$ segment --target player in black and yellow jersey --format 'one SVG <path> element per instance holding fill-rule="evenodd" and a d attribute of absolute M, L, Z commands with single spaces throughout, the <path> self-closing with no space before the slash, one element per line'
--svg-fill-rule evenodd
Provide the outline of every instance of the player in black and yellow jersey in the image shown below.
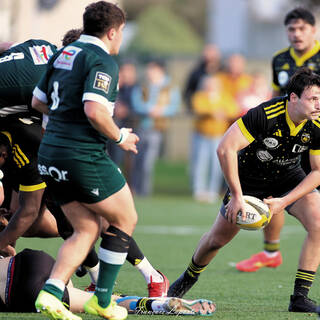
<path fill-rule="evenodd" d="M 298 312 L 315 312 L 317 306 L 308 296 L 320 259 L 320 216 L 319 211 L 320 195 L 315 189 L 320 183 L 320 77 L 307 68 L 301 68 L 294 74 L 288 85 L 288 96 L 275 98 L 252 109 L 245 115 L 234 123 L 225 134 L 218 148 L 218 155 L 222 169 L 229 187 L 219 214 L 210 231 L 203 235 L 187 270 L 169 287 L 168 296 L 182 297 L 192 286 L 197 280 L 199 275 L 216 255 L 221 248 L 234 238 L 240 229 L 236 225 L 236 217 L 239 212 L 245 213 L 243 195 L 250 195 L 263 199 L 269 206 L 272 214 L 278 214 L 285 209 L 292 215 L 298 219 L 308 232 L 299 261 L 299 268 L 297 272 L 300 276 L 295 279 L 294 292 L 290 299 L 289 311 Z M 307 176 L 300 165 L 301 154 L 308 152 L 312 171 Z M 226 203 L 230 195 L 230 201 Z"/>
<path fill-rule="evenodd" d="M 276 53 L 272 60 L 272 68 L 273 80 L 272 84 L 274 97 L 281 95 L 285 95 L 289 79 L 294 73 L 298 69 L 303 66 L 307 67 L 317 74 L 320 74 L 320 45 L 319 41 L 315 39 L 316 32 L 315 23 L 315 18 L 311 12 L 303 8 L 299 7 L 290 11 L 286 16 L 284 21 L 290 46 Z M 264 230 L 264 251 L 258 253 L 253 255 L 248 259 L 242 261 L 236 264 L 236 268 L 240 271 L 247 272 L 254 272 L 263 267 L 270 267 L 275 268 L 282 264 L 282 256 L 280 250 L 280 233 L 284 223 L 284 214 L 278 214 L 272 218 L 271 222 Z M 308 156 L 306 155 L 302 157 L 302 167 L 307 173 L 310 172 L 310 168 Z"/>

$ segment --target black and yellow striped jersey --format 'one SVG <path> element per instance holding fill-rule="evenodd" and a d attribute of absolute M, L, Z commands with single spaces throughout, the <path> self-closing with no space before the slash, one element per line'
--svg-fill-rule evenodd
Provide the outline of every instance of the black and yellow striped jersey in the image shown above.
<path fill-rule="evenodd" d="M 289 47 L 279 51 L 273 56 L 272 63 L 272 86 L 274 90 L 280 91 L 280 95 L 285 95 L 288 82 L 290 78 L 295 72 L 299 68 L 303 66 L 307 67 L 314 71 L 315 73 L 320 74 L 320 44 L 317 40 L 313 48 L 302 56 L 298 57 L 292 47 Z"/>
<path fill-rule="evenodd" d="M 29 192 L 44 189 L 46 186 L 41 177 L 38 171 L 37 154 L 41 139 L 41 125 L 32 121 L 31 119 L 15 119 L 13 118 L 5 122 L 3 118 L 1 121 L 1 129 L 0 134 L 6 136 L 10 144 L 12 152 L 11 157 L 9 157 L 2 169 L 7 182 L 16 191 L 24 191 Z"/>
<path fill-rule="evenodd" d="M 316 155 L 320 154 L 320 120 L 306 120 L 297 126 L 291 120 L 288 113 L 288 100 L 284 95 L 270 100 L 248 111 L 248 113 L 241 118 L 236 120 L 243 134 L 250 143 L 247 147 L 240 151 L 238 156 L 239 168 L 239 174 L 242 175 L 254 177 L 259 180 L 276 181 L 294 173 L 296 169 L 300 170 L 301 154 L 305 152 Z"/>

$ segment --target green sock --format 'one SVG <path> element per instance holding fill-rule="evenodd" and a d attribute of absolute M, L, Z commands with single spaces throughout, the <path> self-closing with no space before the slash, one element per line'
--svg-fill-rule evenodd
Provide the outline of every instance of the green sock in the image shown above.
<path fill-rule="evenodd" d="M 113 287 L 117 276 L 120 269 L 122 265 L 116 265 L 107 263 L 101 260 L 100 261 L 99 274 L 97 284 L 95 291 L 95 295 L 97 296 L 99 305 L 104 308 L 108 306 L 110 304 Z"/>
<path fill-rule="evenodd" d="M 63 291 L 56 286 L 52 284 L 49 284 L 45 283 L 45 284 L 42 290 L 43 290 L 53 295 L 57 298 L 62 301 L 63 295 L 64 295 L 64 291 Z"/>

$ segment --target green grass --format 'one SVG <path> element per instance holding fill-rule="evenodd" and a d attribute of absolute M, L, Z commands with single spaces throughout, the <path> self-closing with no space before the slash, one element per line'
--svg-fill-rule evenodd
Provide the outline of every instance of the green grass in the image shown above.
<path fill-rule="evenodd" d="M 217 305 L 217 310 L 211 318 L 229 320 L 235 319 L 268 320 L 279 319 L 283 320 L 306 319 L 317 319 L 316 315 L 298 314 L 287 312 L 289 297 L 292 291 L 301 245 L 306 234 L 302 226 L 293 218 L 286 214 L 286 224 L 283 230 L 281 240 L 281 246 L 284 262 L 281 266 L 275 269 L 265 268 L 255 273 L 240 273 L 234 267 L 234 263 L 248 257 L 262 248 L 262 233 L 258 231 L 241 231 L 233 241 L 222 250 L 201 276 L 199 281 L 185 297 L 190 299 L 203 298 L 214 300 Z M 186 167 L 182 164 L 173 164 L 159 163 L 157 167 L 155 195 L 150 198 L 136 198 L 136 205 L 139 216 L 139 221 L 134 236 L 139 245 L 152 264 L 166 275 L 173 282 L 185 269 L 202 234 L 209 229 L 216 216 L 220 204 L 207 205 L 194 202 L 190 196 Z M 147 294 L 146 285 L 142 277 L 130 264 L 126 263 L 122 268 L 115 289 L 125 294 L 143 296 Z M 23 239 L 18 240 L 17 246 L 18 250 L 27 247 L 44 250 L 55 256 L 61 240 L 55 239 Z M 0 319 L 46 319 L 42 316 L 31 314 L 1 314 Z M 317 277 L 309 295 L 316 300 L 320 295 L 319 281 Z M 81 278 L 73 277 L 76 286 L 82 288 L 89 284 L 89 277 Z M 143 319 L 172 319 L 172 316 L 143 316 Z M 92 316 L 82 315 L 82 319 L 97 319 Z M 136 319 L 137 315 L 130 315 L 128 319 Z"/>

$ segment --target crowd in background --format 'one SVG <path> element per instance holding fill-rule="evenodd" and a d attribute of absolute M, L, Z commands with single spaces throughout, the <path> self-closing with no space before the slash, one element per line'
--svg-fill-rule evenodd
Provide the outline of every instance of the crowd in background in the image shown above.
<path fill-rule="evenodd" d="M 223 60 L 218 47 L 212 44 L 208 44 L 204 47 L 201 57 L 185 81 L 184 88 L 178 88 L 172 81 L 170 72 L 165 65 L 165 61 L 156 59 L 150 61 L 140 68 L 135 61 L 126 61 L 120 64 L 119 83 L 119 92 L 114 115 L 115 120 L 120 127 L 133 128 L 140 138 L 138 155 L 125 154 L 111 143 L 107 147 L 109 153 L 113 160 L 121 167 L 134 194 L 141 196 L 151 195 L 153 191 L 153 175 L 156 162 L 161 153 L 164 137 L 169 127 L 174 125 L 174 117 L 179 113 L 184 112 L 189 114 L 193 119 L 193 130 L 190 141 L 190 155 L 189 159 L 190 187 L 195 200 L 203 202 L 213 202 L 224 190 L 225 185 L 216 154 L 216 150 L 222 136 L 232 122 L 252 108 L 271 97 L 271 89 L 264 74 L 259 71 L 248 73 L 244 56 L 236 52 Z"/>

